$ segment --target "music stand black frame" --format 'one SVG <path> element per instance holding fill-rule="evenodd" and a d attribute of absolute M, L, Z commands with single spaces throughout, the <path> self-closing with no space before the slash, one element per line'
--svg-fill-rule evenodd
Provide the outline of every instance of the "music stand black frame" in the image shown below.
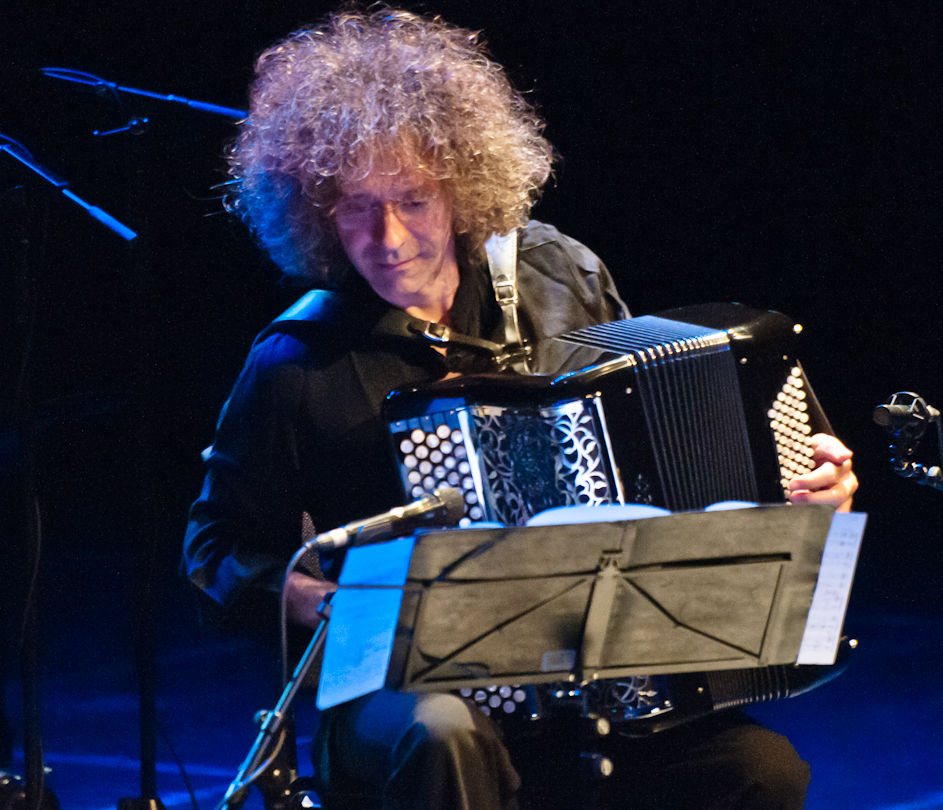
<path fill-rule="evenodd" d="M 795 505 L 709 513 L 685 513 L 636 521 L 519 528 L 455 530 L 417 534 L 385 685 L 408 691 L 439 691 L 491 684 L 566 681 L 581 682 L 631 675 L 734 669 L 796 662 L 833 512 L 829 505 Z"/>

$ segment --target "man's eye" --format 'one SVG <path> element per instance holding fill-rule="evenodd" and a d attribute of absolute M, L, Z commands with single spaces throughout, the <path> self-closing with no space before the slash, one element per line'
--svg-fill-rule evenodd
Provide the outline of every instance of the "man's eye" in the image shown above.
<path fill-rule="evenodd" d="M 363 203 L 347 202 L 338 205 L 336 210 L 344 216 L 361 216 L 367 214 L 372 208 L 371 204 Z"/>

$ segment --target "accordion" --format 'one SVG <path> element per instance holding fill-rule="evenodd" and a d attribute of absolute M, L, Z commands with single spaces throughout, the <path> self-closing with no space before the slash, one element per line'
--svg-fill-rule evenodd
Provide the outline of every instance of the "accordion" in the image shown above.
<path fill-rule="evenodd" d="M 542 373 L 528 375 L 502 374 L 456 377 L 422 389 L 391 393 L 386 414 L 407 498 L 420 497 L 443 485 L 460 489 L 466 497 L 466 523 L 485 520 L 520 526 L 538 512 L 558 506 L 641 503 L 678 511 L 699 509 L 720 501 L 784 502 L 790 479 L 812 469 L 811 435 L 830 428 L 792 351 L 799 327 L 782 314 L 717 303 L 593 326 L 536 345 L 532 364 Z"/>
<path fill-rule="evenodd" d="M 791 479 L 813 469 L 811 435 L 831 430 L 793 351 L 800 328 L 784 315 L 731 304 L 711 304 L 592 326 L 532 346 L 531 374 L 483 374 L 446 379 L 421 389 L 392 393 L 387 402 L 386 416 L 406 498 L 419 498 L 443 485 L 460 489 L 465 499 L 464 525 L 486 520 L 519 527 L 540 511 L 563 506 L 638 503 L 679 511 L 696 510 L 721 501 L 785 502 Z M 776 667 L 720 672 L 635 677 L 574 687 L 570 683 L 524 689 L 504 686 L 465 691 L 485 710 L 536 717 L 565 708 L 614 721 L 632 720 L 628 734 L 644 734 L 720 708 L 799 694 L 838 674 L 840 667 Z"/>

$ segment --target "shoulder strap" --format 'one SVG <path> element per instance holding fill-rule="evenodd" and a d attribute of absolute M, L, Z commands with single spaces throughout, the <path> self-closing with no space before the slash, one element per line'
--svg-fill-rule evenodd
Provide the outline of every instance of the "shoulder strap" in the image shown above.
<path fill-rule="evenodd" d="M 412 340 L 420 339 L 427 343 L 444 348 L 455 347 L 490 357 L 496 364 L 500 365 L 506 362 L 508 357 L 505 347 L 491 341 L 474 337 L 457 332 L 442 324 L 413 317 L 402 310 L 392 307 L 378 322 L 376 332 L 389 337 L 400 337 Z"/>
<path fill-rule="evenodd" d="M 518 302 L 517 279 L 517 244 L 518 236 L 516 230 L 506 235 L 494 234 L 486 241 L 485 248 L 495 297 L 502 311 L 504 323 L 504 341 L 506 345 L 521 345 L 521 339 L 517 308 Z"/>
<path fill-rule="evenodd" d="M 502 312 L 503 320 L 505 348 L 514 356 L 510 363 L 518 372 L 529 373 L 527 353 L 522 341 L 518 313 L 517 257 L 518 241 L 518 233 L 516 229 L 507 235 L 494 234 L 484 243 L 495 297 Z"/>
<path fill-rule="evenodd" d="M 476 353 L 490 356 L 498 365 L 506 360 L 505 348 L 499 344 L 459 333 L 441 324 L 415 318 L 397 308 L 391 308 L 376 321 L 371 323 L 356 319 L 358 310 L 351 306 L 349 299 L 339 293 L 323 290 L 311 290 L 281 314 L 258 336 L 257 341 L 293 322 L 307 322 L 330 328 L 342 327 L 367 329 L 376 335 L 389 339 L 403 339 L 413 342 L 420 341 L 442 347 L 457 346 Z"/>

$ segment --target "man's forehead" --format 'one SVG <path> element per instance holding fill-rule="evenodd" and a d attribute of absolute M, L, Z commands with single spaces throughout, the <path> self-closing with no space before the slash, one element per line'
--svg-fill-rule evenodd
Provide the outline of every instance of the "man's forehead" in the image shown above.
<path fill-rule="evenodd" d="M 367 196 L 385 199 L 394 199 L 416 191 L 435 191 L 440 183 L 418 172 L 401 172 L 394 175 L 379 173 L 372 173 L 361 179 L 341 181 L 340 188 L 342 194 L 347 197 L 360 196 Z"/>

